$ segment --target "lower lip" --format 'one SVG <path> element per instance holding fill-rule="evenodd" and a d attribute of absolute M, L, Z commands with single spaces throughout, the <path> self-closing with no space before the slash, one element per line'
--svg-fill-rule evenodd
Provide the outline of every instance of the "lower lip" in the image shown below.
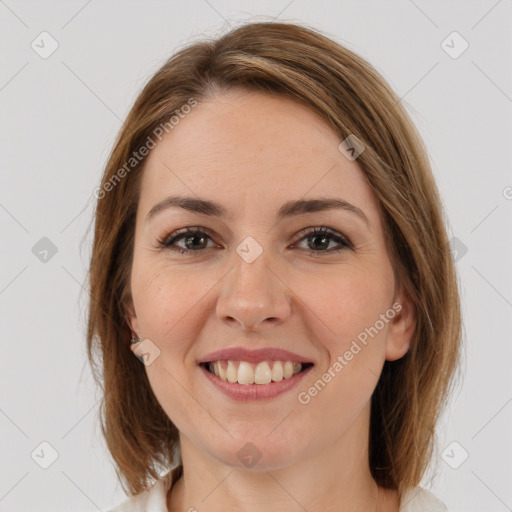
<path fill-rule="evenodd" d="M 212 384 L 229 397 L 239 401 L 255 401 L 271 399 L 292 389 L 298 385 L 314 366 L 311 366 L 287 379 L 283 379 L 279 381 L 261 385 L 253 384 L 248 385 L 224 381 L 207 370 L 203 365 L 199 367 Z"/>

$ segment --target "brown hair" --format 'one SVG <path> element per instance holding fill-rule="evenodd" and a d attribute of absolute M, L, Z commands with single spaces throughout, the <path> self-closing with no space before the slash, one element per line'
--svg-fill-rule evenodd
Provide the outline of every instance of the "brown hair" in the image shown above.
<path fill-rule="evenodd" d="M 403 287 L 416 309 L 417 325 L 408 353 L 398 361 L 386 361 L 372 399 L 369 439 L 369 466 L 377 484 L 403 492 L 407 487 L 418 485 L 431 460 L 437 420 L 449 397 L 460 354 L 462 329 L 457 277 L 443 220 L 443 208 L 421 138 L 395 93 L 367 61 L 314 29 L 289 23 L 264 22 L 241 25 L 218 39 L 195 42 L 175 53 L 153 76 L 137 98 L 117 138 L 103 176 L 96 209 L 94 240 L 89 272 L 90 291 L 87 342 L 88 357 L 95 379 L 102 389 L 101 428 L 124 489 L 131 495 L 144 491 L 160 476 L 160 470 L 171 466 L 178 440 L 178 431 L 154 397 L 144 368 L 130 350 L 130 330 L 124 301 L 128 297 L 139 186 L 145 160 L 129 160 L 164 125 L 169 132 L 169 119 L 186 104 L 214 97 L 217 92 L 237 87 L 283 95 L 305 104 L 328 122 L 341 141 L 353 133 L 366 147 L 357 160 L 377 198 L 383 222 L 388 253 L 393 264 L 397 286 Z"/>

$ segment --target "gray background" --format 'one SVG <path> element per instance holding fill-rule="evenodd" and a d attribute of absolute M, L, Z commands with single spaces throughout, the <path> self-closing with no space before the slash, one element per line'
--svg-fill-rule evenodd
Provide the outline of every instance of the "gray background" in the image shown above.
<path fill-rule="evenodd" d="M 0 0 L 0 37 L 3 56 L 0 72 L 1 166 L 0 210 L 1 234 L 0 303 L 2 348 L 0 362 L 0 511 L 90 511 L 107 509 L 125 498 L 102 440 L 97 417 L 99 397 L 85 360 L 84 342 L 86 297 L 84 279 L 90 253 L 91 233 L 87 233 L 94 206 L 92 192 L 97 186 L 111 146 L 124 118 L 145 81 L 181 45 L 204 34 L 219 34 L 247 19 L 303 22 L 324 31 L 371 62 L 400 96 L 425 139 L 448 216 L 450 236 L 455 238 L 465 323 L 465 380 L 457 389 L 439 427 L 440 446 L 433 468 L 421 483 L 445 501 L 451 511 L 503 511 L 512 509 L 511 462 L 512 388 L 510 370 L 512 355 L 512 273 L 510 265 L 512 206 L 511 142 L 512 138 L 512 1 L 323 1 L 290 0 L 249 2 L 220 0 L 162 1 L 79 1 L 54 2 Z M 457 59 L 449 55 L 441 43 L 456 30 L 470 46 Z M 50 57 L 44 59 L 30 45 L 50 50 L 50 38 L 40 42 L 44 30 L 60 45 Z M 452 38 L 446 44 L 460 50 L 461 42 Z M 40 466 L 52 463 L 52 449 L 59 456 L 46 470 Z"/>

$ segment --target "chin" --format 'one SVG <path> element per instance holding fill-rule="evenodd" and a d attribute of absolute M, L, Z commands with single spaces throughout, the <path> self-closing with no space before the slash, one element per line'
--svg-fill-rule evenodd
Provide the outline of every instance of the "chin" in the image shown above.
<path fill-rule="evenodd" d="M 282 469 L 288 467 L 301 458 L 302 453 L 297 450 L 298 446 L 303 446 L 304 440 L 300 443 L 290 438 L 270 440 L 266 433 L 272 430 L 265 430 L 254 436 L 249 435 L 243 436 L 239 436 L 225 443 L 223 450 L 219 450 L 220 444 L 210 448 L 210 453 L 221 463 L 231 467 L 255 472 Z"/>

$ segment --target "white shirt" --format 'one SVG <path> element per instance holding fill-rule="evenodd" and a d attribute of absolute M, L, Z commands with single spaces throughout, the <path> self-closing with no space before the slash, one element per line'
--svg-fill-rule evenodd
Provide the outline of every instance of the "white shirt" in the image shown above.
<path fill-rule="evenodd" d="M 174 468 L 161 478 L 148 490 L 127 499 L 114 508 L 106 512 L 168 512 L 166 504 L 167 494 L 173 482 L 174 471 L 179 468 Z M 400 506 L 400 512 L 448 512 L 446 505 L 426 489 L 419 487 L 410 487 L 404 494 Z"/>

